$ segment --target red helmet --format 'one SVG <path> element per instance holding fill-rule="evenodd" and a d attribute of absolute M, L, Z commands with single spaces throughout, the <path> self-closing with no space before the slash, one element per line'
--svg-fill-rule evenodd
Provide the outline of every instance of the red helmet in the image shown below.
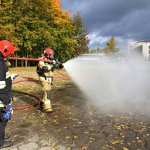
<path fill-rule="evenodd" d="M 52 49 L 48 48 L 47 47 L 44 51 L 44 54 L 50 55 L 54 55 L 54 51 Z"/>
<path fill-rule="evenodd" d="M 9 55 L 14 55 L 14 51 L 15 49 L 12 43 L 6 40 L 1 40 L 0 43 L 0 51 L 4 57 L 7 57 Z"/>
<path fill-rule="evenodd" d="M 53 59 L 54 55 L 54 51 L 52 49 L 48 48 L 47 47 L 44 51 L 44 56 L 48 58 Z"/>

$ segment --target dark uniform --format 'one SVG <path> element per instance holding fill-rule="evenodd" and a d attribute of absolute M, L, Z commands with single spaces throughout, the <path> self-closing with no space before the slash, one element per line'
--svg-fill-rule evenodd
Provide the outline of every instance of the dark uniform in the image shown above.
<path fill-rule="evenodd" d="M 6 64 L 5 60 L 8 60 L 11 55 L 14 55 L 14 51 L 15 49 L 12 43 L 6 40 L 1 40 L 0 43 L 0 148 L 4 148 L 9 147 L 13 145 L 13 142 L 10 140 L 6 140 L 9 138 L 9 134 L 8 133 L 6 137 L 5 130 L 8 120 L 10 120 L 11 116 L 12 111 L 13 112 L 11 104 L 12 94 L 12 82 L 11 77 L 9 73 L 8 68 Z"/>
<path fill-rule="evenodd" d="M 5 130 L 6 125 L 8 121 L 8 120 L 3 117 L 5 112 L 5 106 L 11 103 L 12 93 L 12 82 L 11 77 L 9 73 L 8 69 L 6 65 L 3 57 L 1 53 L 0 55 L 0 145 L 3 144 L 4 140 Z"/>

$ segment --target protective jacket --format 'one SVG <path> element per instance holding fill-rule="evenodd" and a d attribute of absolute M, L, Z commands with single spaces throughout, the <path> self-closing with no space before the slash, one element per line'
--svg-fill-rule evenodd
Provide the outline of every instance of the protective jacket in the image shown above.
<path fill-rule="evenodd" d="M 40 101 L 40 108 L 45 112 L 52 112 L 51 97 L 51 93 L 50 91 L 52 87 L 53 81 L 53 72 L 55 68 L 60 69 L 64 68 L 63 67 L 63 64 L 58 62 L 56 59 L 44 58 L 46 60 L 51 60 L 51 62 L 49 62 L 39 61 L 38 65 L 37 66 L 37 72 L 39 76 L 39 79 L 41 82 L 43 93 L 44 93 L 42 99 Z"/>
<path fill-rule="evenodd" d="M 0 53 L 0 101 L 1 101 L 6 105 L 10 103 L 11 102 L 12 94 L 12 82 L 10 74 L 8 70 L 8 68 L 5 63 L 5 61 L 2 55 Z"/>
<path fill-rule="evenodd" d="M 53 75 L 54 68 L 55 69 L 62 69 L 62 65 L 59 61 L 58 63 L 58 60 L 54 59 L 56 60 L 53 60 L 53 61 L 49 63 L 50 62 L 39 61 L 39 64 L 37 66 L 37 72 L 39 76 L 46 77 L 52 77 Z"/>

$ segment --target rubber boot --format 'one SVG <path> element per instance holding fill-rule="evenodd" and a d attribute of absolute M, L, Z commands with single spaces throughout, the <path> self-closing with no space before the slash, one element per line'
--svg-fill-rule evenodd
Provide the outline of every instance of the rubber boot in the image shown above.
<path fill-rule="evenodd" d="M 44 107 L 44 102 L 40 101 L 39 106 L 42 111 Z"/>
<path fill-rule="evenodd" d="M 0 146 L 0 150 L 2 148 L 6 148 L 12 146 L 14 143 L 11 141 L 4 141 Z"/>
<path fill-rule="evenodd" d="M 48 99 L 44 102 L 44 106 L 43 111 L 48 113 L 53 111 L 52 108 L 51 103 L 49 99 Z"/>
<path fill-rule="evenodd" d="M 9 133 L 5 133 L 4 140 L 6 140 L 10 138 L 10 134 Z"/>

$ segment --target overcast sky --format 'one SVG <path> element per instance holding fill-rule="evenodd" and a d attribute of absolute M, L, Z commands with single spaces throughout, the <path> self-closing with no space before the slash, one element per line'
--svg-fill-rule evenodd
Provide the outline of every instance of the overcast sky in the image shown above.
<path fill-rule="evenodd" d="M 124 43 L 128 40 L 130 39 L 137 40 L 146 40 L 150 41 L 150 0 L 62 0 L 62 4 L 64 11 L 70 9 L 72 10 L 71 15 L 73 15 L 78 11 L 80 12 L 83 19 L 84 23 L 87 28 L 89 32 L 90 44 L 90 48 L 94 48 L 95 47 L 99 44 L 103 47 L 106 42 L 111 36 L 115 36 L 117 40 L 118 45 Z"/>

